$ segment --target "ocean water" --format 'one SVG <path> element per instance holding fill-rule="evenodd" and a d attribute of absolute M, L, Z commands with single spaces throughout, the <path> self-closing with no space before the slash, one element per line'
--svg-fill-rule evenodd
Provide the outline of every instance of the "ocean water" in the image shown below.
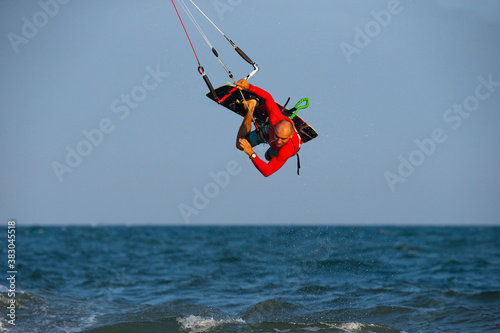
<path fill-rule="evenodd" d="M 15 326 L 8 322 L 9 290 L 7 259 L 7 231 L 3 232 L 1 269 L 4 277 L 0 283 L 1 307 L 0 332 L 80 332 L 85 333 L 154 332 L 474 332 L 500 332 L 500 228 L 484 227 L 235 227 L 18 227 L 16 229 Z"/>

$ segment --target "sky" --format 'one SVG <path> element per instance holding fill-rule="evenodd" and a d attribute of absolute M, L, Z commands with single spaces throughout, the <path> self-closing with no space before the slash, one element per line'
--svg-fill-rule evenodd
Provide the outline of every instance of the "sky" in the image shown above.
<path fill-rule="evenodd" d="M 204 97 L 208 89 L 197 70 L 198 65 L 171 1 L 91 0 L 52 0 L 26 1 L 4 0 L 0 2 L 0 219 L 5 223 L 14 218 L 19 225 L 274 225 L 278 224 L 385 225 L 500 225 L 500 130 L 500 2 L 493 0 L 369 0 L 277 1 L 209 0 L 196 2 L 212 21 L 261 68 L 249 81 L 271 93 L 277 102 L 283 103 L 290 97 L 290 106 L 307 96 L 311 105 L 299 114 L 316 129 L 320 136 L 302 146 L 300 177 L 296 173 L 296 157 L 291 158 L 282 169 L 265 179 L 244 154 L 235 149 L 236 133 L 243 119 Z M 252 69 L 189 1 L 185 1 L 206 35 L 237 80 L 247 75 Z M 221 86 L 230 79 L 188 17 L 176 2 L 199 58 L 214 87 Z M 267 146 L 255 150 L 262 157 Z"/>

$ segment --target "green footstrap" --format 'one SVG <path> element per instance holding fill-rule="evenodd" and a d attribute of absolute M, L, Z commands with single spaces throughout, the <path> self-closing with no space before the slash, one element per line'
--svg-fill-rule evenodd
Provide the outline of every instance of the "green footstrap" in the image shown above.
<path fill-rule="evenodd" d="M 307 98 L 303 98 L 295 105 L 294 109 L 296 109 L 293 113 L 289 118 L 292 119 L 294 118 L 299 110 L 307 108 L 309 105 L 309 99 Z M 304 101 L 305 103 L 305 105 L 301 105 Z"/>

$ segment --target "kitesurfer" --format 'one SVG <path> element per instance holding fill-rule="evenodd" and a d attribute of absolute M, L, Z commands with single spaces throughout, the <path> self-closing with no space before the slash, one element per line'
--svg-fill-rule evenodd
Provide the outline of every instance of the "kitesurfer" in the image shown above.
<path fill-rule="evenodd" d="M 282 114 L 280 109 L 270 94 L 264 90 L 248 83 L 245 79 L 241 79 L 235 85 L 241 90 L 247 90 L 255 94 L 259 99 L 259 103 L 264 103 L 267 112 L 269 117 L 269 122 L 260 126 L 257 130 L 251 131 L 252 127 L 252 118 L 253 112 L 257 104 L 257 100 L 251 99 L 247 101 L 247 113 L 244 118 L 237 135 L 236 146 L 238 149 L 244 151 L 250 158 L 255 166 L 266 178 L 281 168 L 289 158 L 297 154 L 300 148 L 300 137 L 291 120 L 291 119 Z M 269 163 L 265 162 L 258 157 L 252 148 L 262 143 L 267 143 L 271 146 L 266 152 L 265 156 Z"/>

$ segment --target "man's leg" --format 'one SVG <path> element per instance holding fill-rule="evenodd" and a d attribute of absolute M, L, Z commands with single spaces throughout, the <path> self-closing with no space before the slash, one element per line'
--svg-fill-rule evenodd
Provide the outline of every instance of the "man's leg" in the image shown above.
<path fill-rule="evenodd" d="M 236 144 L 237 149 L 242 150 L 240 146 L 239 140 L 246 137 L 250 132 L 252 128 L 252 122 L 253 112 L 257 103 L 256 99 L 252 99 L 247 101 L 248 109 L 245 104 L 245 108 L 247 108 L 247 112 L 240 127 L 237 135 Z"/>

